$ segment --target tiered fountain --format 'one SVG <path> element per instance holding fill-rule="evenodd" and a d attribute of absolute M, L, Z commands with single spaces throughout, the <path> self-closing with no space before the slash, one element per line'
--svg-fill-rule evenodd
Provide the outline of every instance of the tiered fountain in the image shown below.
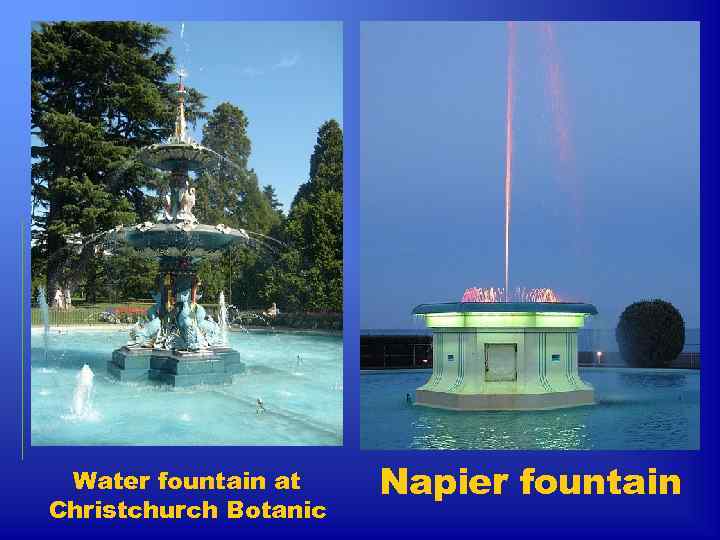
<path fill-rule="evenodd" d="M 174 135 L 165 143 L 152 145 L 141 149 L 139 157 L 146 165 L 170 172 L 170 194 L 165 197 L 163 215 L 155 222 L 147 222 L 128 228 L 119 225 L 111 234 L 111 239 L 158 258 L 160 266 L 153 295 L 155 303 L 147 312 L 147 320 L 132 329 L 130 342 L 114 352 L 108 367 L 109 374 L 122 381 L 150 380 L 175 386 L 203 384 L 220 384 L 230 382 L 232 375 L 245 369 L 238 352 L 227 347 L 223 320 L 214 321 L 199 303 L 201 284 L 197 275 L 198 265 L 204 258 L 214 256 L 234 245 L 248 245 L 253 243 L 249 233 L 220 224 L 214 226 L 199 223 L 193 214 L 196 188 L 191 186 L 189 171 L 196 171 L 219 164 L 224 158 L 215 152 L 193 141 L 186 130 L 183 76 L 180 72 L 179 103 Z"/>

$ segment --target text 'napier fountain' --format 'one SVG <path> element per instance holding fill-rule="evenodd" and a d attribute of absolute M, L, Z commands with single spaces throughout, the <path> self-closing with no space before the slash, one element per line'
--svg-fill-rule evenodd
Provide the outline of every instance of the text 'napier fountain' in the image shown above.
<path fill-rule="evenodd" d="M 131 329 L 131 342 L 114 352 L 108 367 L 109 373 L 119 380 L 151 380 L 178 386 L 201 384 L 219 384 L 229 382 L 233 374 L 244 370 L 238 352 L 227 347 L 222 325 L 212 319 L 199 303 L 201 284 L 197 276 L 198 266 L 205 258 L 215 256 L 234 245 L 256 245 L 250 233 L 223 225 L 200 224 L 193 214 L 196 192 L 188 173 L 220 164 L 227 160 L 215 152 L 193 141 L 186 130 L 183 73 L 180 73 L 178 109 L 174 135 L 165 143 L 151 145 L 140 150 L 139 159 L 147 165 L 170 172 L 170 193 L 165 197 L 162 215 L 157 222 L 145 222 L 129 228 L 118 226 L 111 234 L 112 240 L 158 258 L 160 268 L 153 293 L 154 304 L 147 312 L 147 320 Z"/>

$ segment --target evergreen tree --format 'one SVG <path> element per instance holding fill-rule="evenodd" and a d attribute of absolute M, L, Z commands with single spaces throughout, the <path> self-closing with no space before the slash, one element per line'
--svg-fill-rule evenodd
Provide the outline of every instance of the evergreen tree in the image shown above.
<path fill-rule="evenodd" d="M 32 33 L 32 110 L 33 284 L 46 280 L 50 295 L 57 286 L 84 287 L 89 299 L 99 293 L 115 299 L 147 296 L 158 264 L 132 252 L 84 245 L 78 240 L 118 225 L 151 219 L 160 207 L 160 197 L 167 189 L 167 176 L 142 165 L 134 156 L 138 148 L 161 141 L 173 132 L 177 99 L 176 85 L 167 82 L 175 66 L 171 50 L 160 48 L 168 31 L 152 24 L 130 22 L 42 23 Z M 191 123 L 207 116 L 202 143 L 227 158 L 220 167 L 199 174 L 195 213 L 203 223 L 220 223 L 278 237 L 285 243 L 281 255 L 274 261 L 265 252 L 238 248 L 225 252 L 219 260 L 207 260 L 200 270 L 206 302 L 213 302 L 220 290 L 225 289 L 232 302 L 243 307 L 260 307 L 275 301 L 286 310 L 342 311 L 342 130 L 334 119 L 321 125 L 310 163 L 309 179 L 299 189 L 286 218 L 271 184 L 261 188 L 256 173 L 249 166 L 251 143 L 247 133 L 248 121 L 241 108 L 223 102 L 208 116 L 202 110 L 204 96 L 190 87 L 186 96 L 186 116 Z"/>
<path fill-rule="evenodd" d="M 248 168 L 252 144 L 247 134 L 248 120 L 241 109 L 229 103 L 222 103 L 211 112 L 203 129 L 203 144 L 222 155 L 228 160 L 215 170 L 206 171 L 199 177 L 195 213 L 201 221 L 212 224 L 221 223 L 265 234 L 270 233 L 280 222 L 280 217 L 260 190 L 257 176 L 254 170 Z M 259 292 L 263 284 L 259 278 L 267 265 L 267 254 L 259 253 L 240 247 L 224 252 L 219 261 L 205 261 L 201 266 L 199 274 L 203 284 L 203 293 L 209 301 L 213 301 L 221 290 L 225 290 L 231 302 L 242 307 L 258 307 L 262 303 Z"/>
<path fill-rule="evenodd" d="M 221 154 L 227 160 L 214 170 L 204 172 L 199 179 L 197 192 L 199 196 L 195 208 L 195 213 L 201 221 L 208 223 L 223 223 L 264 233 L 268 232 L 277 220 L 272 208 L 260 190 L 256 173 L 247 167 L 251 151 L 251 143 L 247 133 L 248 121 L 243 111 L 234 105 L 226 102 L 217 106 L 210 114 L 204 127 L 202 144 Z"/>
<path fill-rule="evenodd" d="M 310 160 L 310 180 L 300 187 L 292 205 L 284 229 L 284 239 L 288 246 L 275 265 L 265 273 L 265 295 L 268 301 L 273 301 L 290 311 L 342 311 L 343 273 L 343 210 L 342 206 L 343 172 L 343 140 L 341 127 L 334 119 L 322 124 L 318 132 L 317 142 Z"/>
<path fill-rule="evenodd" d="M 320 127 L 316 143 L 310 161 L 309 181 L 301 185 L 292 204 L 293 208 L 301 199 L 309 199 L 315 191 L 332 190 L 342 193 L 343 189 L 343 134 L 338 122 L 334 119 L 326 122 Z"/>
<path fill-rule="evenodd" d="M 163 183 L 160 176 L 132 158 L 136 149 L 159 141 L 169 135 L 174 125 L 176 86 L 166 82 L 175 67 L 171 49 L 158 50 L 168 30 L 151 24 L 132 22 L 59 22 L 41 24 L 31 35 L 31 99 L 33 216 L 36 247 L 34 264 L 46 263 L 48 289 L 81 282 L 95 263 L 96 250 L 89 245 L 76 254 L 67 239 L 83 237 L 112 227 L 150 218 L 158 206 L 158 199 L 147 195 Z M 192 122 L 202 115 L 203 96 L 192 88 L 186 98 L 188 119 Z M 92 296 L 96 288 L 90 282 L 88 294 Z"/>
<path fill-rule="evenodd" d="M 276 192 L 274 187 L 270 184 L 263 186 L 263 194 L 269 203 L 271 207 L 278 215 L 281 219 L 283 216 L 283 212 L 282 208 L 283 204 L 278 200 Z"/>

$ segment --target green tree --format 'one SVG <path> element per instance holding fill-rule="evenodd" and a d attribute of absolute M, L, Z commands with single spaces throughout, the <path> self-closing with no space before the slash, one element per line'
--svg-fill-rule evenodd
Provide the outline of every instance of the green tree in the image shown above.
<path fill-rule="evenodd" d="M 616 338 L 621 355 L 626 363 L 634 367 L 657 368 L 669 367 L 682 350 L 685 342 L 685 326 L 681 313 L 670 303 L 657 298 L 656 300 L 635 302 L 627 307 L 621 315 L 616 330 Z"/>
<path fill-rule="evenodd" d="M 222 103 L 211 112 L 203 129 L 203 144 L 222 155 L 227 160 L 214 170 L 204 171 L 198 179 L 198 197 L 194 211 L 200 220 L 207 223 L 224 223 L 235 227 L 240 226 L 237 211 L 244 189 L 249 182 L 250 172 L 247 167 L 251 151 L 251 142 L 247 135 L 248 120 L 242 110 L 229 103 Z"/>
<path fill-rule="evenodd" d="M 159 263 L 155 257 L 149 257 L 130 248 L 122 248 L 116 252 L 103 258 L 103 275 L 107 277 L 104 281 L 107 288 L 106 296 L 113 301 L 120 301 L 130 299 L 138 299 L 147 298 L 150 291 L 156 289 L 156 277 L 159 270 Z"/>
<path fill-rule="evenodd" d="M 251 143 L 247 134 L 248 120 L 243 111 L 234 105 L 226 102 L 217 106 L 210 114 L 204 127 L 202 143 L 224 157 L 227 160 L 214 170 L 205 171 L 198 180 L 198 198 L 194 211 L 200 220 L 209 223 L 223 223 L 264 233 L 268 232 L 278 220 L 269 202 L 261 193 L 257 176 L 253 170 L 247 167 L 251 151 Z"/>
<path fill-rule="evenodd" d="M 343 134 L 339 124 L 335 119 L 326 122 L 320 127 L 313 153 L 310 160 L 309 181 L 301 185 L 292 203 L 292 208 L 302 199 L 309 199 L 313 193 L 324 190 L 330 190 L 342 193 L 343 189 Z"/>
<path fill-rule="evenodd" d="M 341 128 L 335 120 L 330 120 L 320 127 L 315 148 L 310 160 L 310 179 L 299 188 L 284 226 L 283 238 L 287 246 L 276 264 L 265 273 L 265 296 L 268 301 L 273 301 L 286 310 L 296 311 L 342 311 L 343 253 L 343 209 L 342 205 L 343 169 L 343 138 Z"/>
<path fill-rule="evenodd" d="M 283 215 L 282 204 L 277 197 L 275 188 L 270 184 L 263 186 L 263 194 L 269 203 L 271 207 L 278 215 L 282 219 Z"/>
<path fill-rule="evenodd" d="M 175 85 L 166 82 L 174 68 L 174 59 L 170 49 L 159 50 L 167 34 L 166 29 L 150 24 L 134 22 L 59 22 L 40 24 L 31 35 L 31 77 L 32 181 L 34 236 L 36 247 L 34 264 L 45 264 L 48 287 L 51 291 L 60 284 L 81 283 L 98 251 L 89 245 L 77 252 L 69 245 L 68 238 L 84 237 L 120 224 L 147 219 L 158 209 L 158 198 L 147 195 L 163 183 L 161 177 L 132 158 L 139 147 L 158 142 L 170 134 L 173 127 L 177 98 Z M 190 88 L 187 97 L 187 117 L 192 122 L 202 116 L 203 95 Z"/>
<path fill-rule="evenodd" d="M 221 223 L 268 235 L 280 224 L 280 216 L 260 189 L 258 179 L 254 170 L 247 168 L 251 152 L 251 142 L 247 134 L 248 120 L 241 109 L 229 103 L 222 103 L 211 112 L 203 129 L 203 144 L 222 155 L 227 161 L 214 170 L 206 171 L 199 177 L 195 213 L 201 221 L 212 224 Z M 219 291 L 223 289 L 234 304 L 244 307 L 257 307 L 261 301 L 259 292 L 263 285 L 260 277 L 268 263 L 266 254 L 256 253 L 241 247 L 228 250 L 217 260 L 203 262 L 198 275 L 203 283 L 203 293 L 208 301 L 217 298 Z"/>

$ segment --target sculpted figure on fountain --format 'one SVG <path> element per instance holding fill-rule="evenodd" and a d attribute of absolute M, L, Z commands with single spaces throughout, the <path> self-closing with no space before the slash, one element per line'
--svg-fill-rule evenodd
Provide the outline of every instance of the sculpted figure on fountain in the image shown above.
<path fill-rule="evenodd" d="M 188 221 L 196 224 L 197 220 L 193 214 L 192 209 L 194 208 L 196 200 L 195 188 L 189 186 L 189 182 L 186 182 L 185 188 L 180 198 L 180 209 L 177 215 L 177 220 Z"/>
<path fill-rule="evenodd" d="M 128 345 L 135 345 L 147 347 L 154 347 L 159 336 L 160 336 L 162 328 L 160 313 L 161 302 L 162 297 L 161 293 L 153 290 L 152 295 L 154 303 L 146 312 L 147 320 L 143 323 L 139 322 L 131 329 L 130 334 L 131 340 Z"/>

